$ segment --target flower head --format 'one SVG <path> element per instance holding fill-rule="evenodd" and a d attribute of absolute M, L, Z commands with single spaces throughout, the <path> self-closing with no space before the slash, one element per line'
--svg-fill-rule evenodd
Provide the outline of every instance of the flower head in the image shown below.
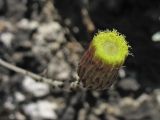
<path fill-rule="evenodd" d="M 113 84 L 116 79 L 118 75 L 118 71 L 119 69 L 123 64 L 125 60 L 129 53 L 129 46 L 126 41 L 124 36 L 119 33 L 115 30 L 110 31 L 108 30 L 106 31 L 102 31 L 97 33 L 94 37 L 88 49 L 84 54 L 81 60 L 80 61 L 78 69 L 78 74 L 80 78 L 80 80 L 83 84 L 85 88 L 86 87 L 90 89 L 99 89 L 99 90 L 108 88 L 109 87 Z"/>
<path fill-rule="evenodd" d="M 127 43 L 125 39 L 125 36 L 122 35 L 115 30 L 111 31 L 107 30 L 108 31 L 98 32 L 99 33 L 94 36 L 92 43 L 91 41 L 91 46 L 94 47 L 95 51 L 95 57 L 96 57 L 102 61 L 103 62 L 107 64 L 115 65 L 118 64 L 124 63 L 124 62 L 126 58 L 127 55 L 128 57 L 128 47 Z"/>

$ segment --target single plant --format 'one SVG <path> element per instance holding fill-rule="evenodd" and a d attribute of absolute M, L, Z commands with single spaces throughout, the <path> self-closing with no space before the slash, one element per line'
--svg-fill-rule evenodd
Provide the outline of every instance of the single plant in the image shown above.
<path fill-rule="evenodd" d="M 111 31 L 107 30 L 108 31 L 101 31 L 96 34 L 91 42 L 89 47 L 87 51 L 84 54 L 79 63 L 78 70 L 79 80 L 85 88 L 89 89 L 98 90 L 103 90 L 108 88 L 114 83 L 117 78 L 118 74 L 118 71 L 123 64 L 125 60 L 129 53 L 129 46 L 125 39 L 125 36 L 119 33 L 115 30 Z"/>

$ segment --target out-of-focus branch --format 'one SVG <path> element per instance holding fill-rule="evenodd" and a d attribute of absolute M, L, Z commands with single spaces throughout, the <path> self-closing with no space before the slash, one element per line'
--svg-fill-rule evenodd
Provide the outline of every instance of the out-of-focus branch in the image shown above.
<path fill-rule="evenodd" d="M 61 87 L 64 85 L 64 82 L 56 80 L 54 80 L 47 78 L 41 76 L 26 70 L 18 67 L 7 62 L 1 59 L 0 60 L 0 66 L 2 66 L 8 69 L 16 72 L 23 75 L 28 76 L 34 79 L 35 80 L 40 82 L 44 82 L 53 86 L 54 87 L 58 87 L 56 88 Z M 69 87 L 69 89 L 78 87 L 78 84 L 76 82 L 72 82 Z"/>
<path fill-rule="evenodd" d="M 86 28 L 89 33 L 93 33 L 95 30 L 95 26 L 93 22 L 94 21 L 92 21 L 87 9 L 83 7 L 81 10 L 81 14 L 83 19 L 82 20 L 82 21 L 86 27 Z"/>

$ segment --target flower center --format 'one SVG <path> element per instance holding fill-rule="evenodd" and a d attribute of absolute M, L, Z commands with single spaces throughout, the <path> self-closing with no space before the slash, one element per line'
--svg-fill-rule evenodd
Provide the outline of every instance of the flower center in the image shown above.
<path fill-rule="evenodd" d="M 115 43 L 108 41 L 107 40 L 104 44 L 104 49 L 107 55 L 113 56 L 117 54 L 118 52 L 118 47 Z"/>

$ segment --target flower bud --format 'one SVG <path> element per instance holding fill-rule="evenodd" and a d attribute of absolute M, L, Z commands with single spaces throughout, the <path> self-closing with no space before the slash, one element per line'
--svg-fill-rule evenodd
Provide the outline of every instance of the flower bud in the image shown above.
<path fill-rule="evenodd" d="M 107 30 L 108 31 L 99 32 L 96 34 L 90 44 L 88 49 L 84 54 L 79 63 L 78 69 L 78 73 L 79 79 L 83 86 L 88 89 L 97 90 L 103 90 L 108 88 L 114 83 L 117 78 L 118 74 L 118 71 L 123 64 L 125 60 L 128 55 L 128 49 L 129 47 L 126 41 L 124 36 L 119 33 L 115 30 L 111 31 Z"/>

